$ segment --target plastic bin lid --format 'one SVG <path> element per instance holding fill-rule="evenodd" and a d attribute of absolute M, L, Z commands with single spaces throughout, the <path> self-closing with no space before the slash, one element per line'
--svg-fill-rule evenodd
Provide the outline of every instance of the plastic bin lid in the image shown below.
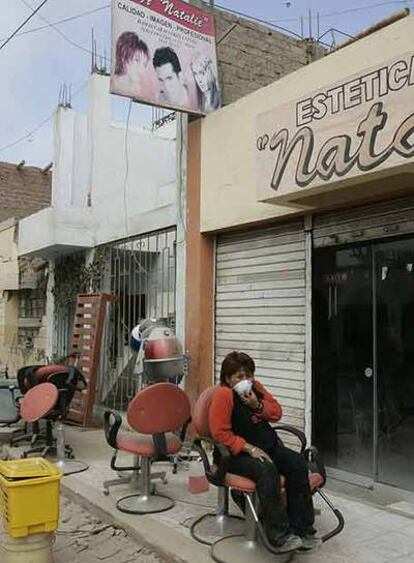
<path fill-rule="evenodd" d="M 56 466 L 43 458 L 30 458 L 6 461 L 0 461 L 0 474 L 5 478 L 9 480 L 15 480 L 39 478 L 60 475 L 60 472 Z"/>

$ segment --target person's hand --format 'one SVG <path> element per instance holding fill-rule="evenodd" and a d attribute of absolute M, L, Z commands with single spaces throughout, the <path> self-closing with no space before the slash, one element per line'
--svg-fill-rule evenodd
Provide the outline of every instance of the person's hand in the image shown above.
<path fill-rule="evenodd" d="M 257 447 L 251 447 L 253 448 L 249 451 L 249 455 L 254 458 L 264 462 L 265 461 L 272 461 L 270 457 L 266 452 L 261 449 Z"/>
<path fill-rule="evenodd" d="M 255 410 L 259 409 L 260 405 L 260 402 L 256 395 L 253 391 L 248 392 L 250 393 L 245 393 L 241 395 L 241 400 L 252 409 Z"/>

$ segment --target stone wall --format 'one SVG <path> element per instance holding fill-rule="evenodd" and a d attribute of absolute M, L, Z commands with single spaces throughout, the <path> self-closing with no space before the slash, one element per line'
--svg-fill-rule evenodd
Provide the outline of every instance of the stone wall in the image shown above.
<path fill-rule="evenodd" d="M 0 222 L 13 217 L 20 219 L 36 212 L 50 205 L 51 199 L 51 172 L 42 173 L 42 170 L 36 167 L 28 167 L 24 166 L 19 170 L 16 164 L 0 162 Z"/>
<path fill-rule="evenodd" d="M 200 0 L 192 0 L 191 3 L 214 13 L 218 62 L 223 105 L 227 105 L 246 95 L 267 85 L 323 56 L 325 52 L 318 44 L 310 40 L 304 40 L 284 34 L 274 29 L 240 17 L 220 9 L 211 7 Z"/>

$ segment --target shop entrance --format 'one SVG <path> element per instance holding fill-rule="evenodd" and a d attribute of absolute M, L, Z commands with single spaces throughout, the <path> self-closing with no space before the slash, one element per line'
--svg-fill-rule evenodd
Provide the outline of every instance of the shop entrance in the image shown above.
<path fill-rule="evenodd" d="M 335 469 L 366 476 L 374 480 L 414 491 L 414 237 L 384 242 L 316 249 L 314 254 L 313 327 L 313 422 L 314 441 L 323 453 L 327 465 Z"/>

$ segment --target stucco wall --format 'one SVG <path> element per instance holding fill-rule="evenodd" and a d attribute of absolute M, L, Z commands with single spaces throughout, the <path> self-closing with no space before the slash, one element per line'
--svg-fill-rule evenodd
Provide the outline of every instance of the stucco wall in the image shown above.
<path fill-rule="evenodd" d="M 294 102 L 306 94 L 370 67 L 409 51 L 414 48 L 414 16 L 409 16 L 330 55 L 298 70 L 205 118 L 202 123 L 201 231 L 206 232 L 289 215 L 295 211 L 288 208 L 258 202 L 255 175 L 255 123 L 257 115 L 290 101 Z"/>
<path fill-rule="evenodd" d="M 108 77 L 95 74 L 90 76 L 88 113 L 84 115 L 67 108 L 58 108 L 55 115 L 54 134 L 54 168 L 52 184 L 52 206 L 23 220 L 20 225 L 19 254 L 26 254 L 38 251 L 48 257 L 85 248 L 90 248 L 110 241 L 167 227 L 176 224 L 176 153 L 175 142 L 176 130 L 174 122 L 154 132 L 130 125 L 127 134 L 125 124 L 113 122 L 111 114 Z"/>
<path fill-rule="evenodd" d="M 143 232 L 168 226 L 175 223 L 175 191 L 176 177 L 175 126 L 172 133 L 152 132 L 136 127 L 130 127 L 126 137 L 125 126 L 111 122 L 109 87 L 109 78 L 93 74 L 90 81 L 90 100 L 88 120 L 88 134 L 93 137 L 89 141 L 91 172 L 89 187 L 92 212 L 96 225 L 95 236 L 97 244 Z"/>

